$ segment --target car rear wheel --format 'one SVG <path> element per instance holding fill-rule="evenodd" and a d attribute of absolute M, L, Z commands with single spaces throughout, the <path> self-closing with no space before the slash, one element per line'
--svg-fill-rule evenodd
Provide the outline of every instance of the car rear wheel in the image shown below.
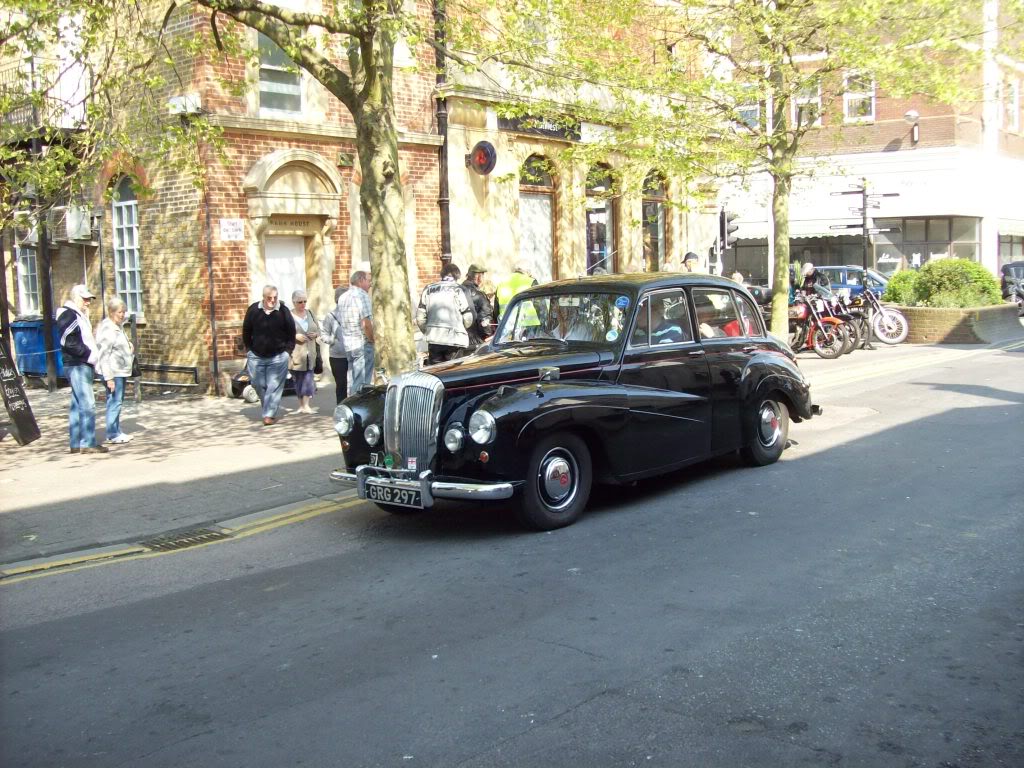
<path fill-rule="evenodd" d="M 756 401 L 748 416 L 748 440 L 741 453 L 746 462 L 754 466 L 764 466 L 776 462 L 780 457 L 785 447 L 788 437 L 789 417 L 786 405 L 773 397 L 767 397 Z"/>
<path fill-rule="evenodd" d="M 574 435 L 565 433 L 552 435 L 541 439 L 532 451 L 525 483 L 519 502 L 519 517 L 525 525 L 538 530 L 551 530 L 571 524 L 580 516 L 588 501 L 592 480 L 591 456 L 584 442 Z"/>

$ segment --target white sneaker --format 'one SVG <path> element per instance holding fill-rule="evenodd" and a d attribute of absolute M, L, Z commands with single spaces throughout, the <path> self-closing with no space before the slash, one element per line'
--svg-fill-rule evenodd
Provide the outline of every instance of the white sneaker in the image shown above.
<path fill-rule="evenodd" d="M 131 441 L 132 437 L 126 433 L 122 433 L 117 436 L 113 438 L 107 440 L 106 442 L 112 444 L 125 444 Z"/>

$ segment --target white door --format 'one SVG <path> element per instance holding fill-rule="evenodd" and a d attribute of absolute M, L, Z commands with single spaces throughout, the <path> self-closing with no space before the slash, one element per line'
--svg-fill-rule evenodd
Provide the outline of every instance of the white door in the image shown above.
<path fill-rule="evenodd" d="M 296 290 L 306 291 L 305 245 L 304 238 L 300 236 L 267 236 L 264 240 L 264 247 L 267 282 L 277 287 L 279 298 L 287 307 L 292 308 L 291 294 Z"/>
<path fill-rule="evenodd" d="M 519 197 L 520 209 L 519 215 L 520 235 L 520 260 L 539 283 L 549 282 L 552 278 L 553 253 L 552 198 L 550 194 L 522 192 Z"/>

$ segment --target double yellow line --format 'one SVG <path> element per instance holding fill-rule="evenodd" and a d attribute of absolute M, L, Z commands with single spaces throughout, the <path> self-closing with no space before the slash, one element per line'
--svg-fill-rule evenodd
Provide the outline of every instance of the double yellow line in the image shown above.
<path fill-rule="evenodd" d="M 364 503 L 362 499 L 355 498 L 344 502 L 328 501 L 318 501 L 308 506 L 267 517 L 249 525 L 232 528 L 226 525 L 217 526 L 229 535 L 225 538 L 219 539 L 176 550 L 163 551 L 151 550 L 141 545 L 131 544 L 83 553 L 79 555 L 71 554 L 64 558 L 36 564 L 28 563 L 5 569 L 0 568 L 0 587 L 52 575 L 68 573 L 110 564 L 172 555 L 239 540 L 295 523 L 307 520 L 332 512 L 344 510 Z"/>

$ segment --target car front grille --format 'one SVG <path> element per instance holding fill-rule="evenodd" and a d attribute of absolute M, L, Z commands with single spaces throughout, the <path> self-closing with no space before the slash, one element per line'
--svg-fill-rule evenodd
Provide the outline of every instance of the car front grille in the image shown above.
<path fill-rule="evenodd" d="M 409 468 L 409 458 L 415 458 L 418 471 L 429 469 L 437 450 L 440 414 L 444 388 L 442 382 L 434 376 L 420 371 L 401 375 L 392 380 L 387 389 L 384 417 L 384 438 L 386 451 L 400 456 L 400 468 Z"/>

